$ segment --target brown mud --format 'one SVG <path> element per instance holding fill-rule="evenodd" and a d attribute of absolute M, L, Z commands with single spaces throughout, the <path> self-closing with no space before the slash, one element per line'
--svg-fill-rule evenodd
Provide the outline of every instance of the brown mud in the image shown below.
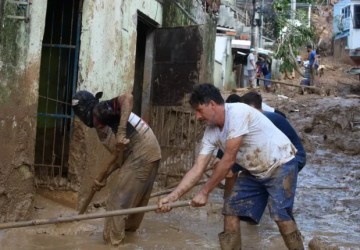
<path fill-rule="evenodd" d="M 328 68 L 317 82 L 317 86 L 321 89 L 318 93 L 299 95 L 296 87 L 277 86 L 275 93 L 262 93 L 264 102 L 284 112 L 301 137 L 307 152 L 307 164 L 299 175 L 294 211 L 294 215 L 305 242 L 307 250 L 310 241 L 312 249 L 360 249 L 360 97 L 360 85 L 358 77 L 349 75 L 345 72 L 351 66 L 336 64 L 332 58 L 326 58 Z M 166 214 L 146 213 L 144 220 L 137 232 L 127 234 L 121 249 L 220 249 L 217 234 L 221 232 L 223 227 L 222 206 L 222 190 L 216 189 L 210 196 L 210 203 L 202 208 L 177 208 Z M 115 249 L 104 244 L 102 236 L 104 218 L 78 222 L 4 230 L 0 230 L 0 249 L 6 249 Z M 286 249 L 276 225 L 266 211 L 259 225 L 241 224 L 243 249 L 254 249 L 277 250 Z M 57 217 L 77 214 L 75 210 L 49 200 L 38 194 L 35 198 L 32 219 Z M 105 211 L 101 203 L 96 203 L 96 207 L 91 207 L 90 212 Z M 154 188 L 153 193 L 165 189 L 158 184 Z M 200 187 L 195 187 L 192 193 L 186 195 L 186 200 Z M 150 203 L 155 204 L 157 199 L 152 197 Z M 300 79 L 293 79 L 292 83 L 298 83 Z"/>

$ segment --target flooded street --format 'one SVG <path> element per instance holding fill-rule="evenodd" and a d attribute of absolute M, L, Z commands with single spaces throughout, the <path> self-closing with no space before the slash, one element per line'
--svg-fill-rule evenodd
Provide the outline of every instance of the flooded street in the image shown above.
<path fill-rule="evenodd" d="M 313 121 L 309 121 L 309 113 L 313 111 L 303 109 L 299 112 L 290 114 L 289 119 L 300 132 L 305 140 L 304 144 L 308 152 L 308 163 L 299 175 L 294 214 L 300 230 L 304 237 L 304 241 L 307 250 L 310 241 L 315 237 L 318 241 L 315 249 L 334 249 L 351 250 L 360 249 L 360 160 L 358 153 L 351 153 L 345 154 L 343 150 L 339 150 L 333 145 L 348 144 L 355 139 L 358 130 L 356 126 L 351 128 L 350 135 L 348 130 L 332 133 L 331 123 L 327 129 L 323 129 L 324 122 L 319 122 L 328 111 L 334 112 L 333 107 L 341 103 L 350 107 L 359 101 L 349 102 L 333 102 L 329 107 L 329 102 L 324 100 L 312 105 L 317 110 L 312 116 Z M 210 195 L 210 203 L 204 208 L 177 208 L 166 214 L 146 213 L 145 218 L 140 228 L 134 233 L 127 233 L 122 249 L 220 249 L 217 234 L 222 231 L 223 223 L 223 218 L 221 214 L 222 204 L 222 189 L 217 189 Z M 103 225 L 103 218 L 84 221 L 4 230 L 0 230 L 0 239 L 1 249 L 7 250 L 20 249 L 36 250 L 41 249 L 115 249 L 104 244 L 102 237 Z M 248 249 L 281 250 L 286 248 L 275 224 L 270 218 L 267 210 L 259 225 L 252 225 L 242 222 L 241 226 L 242 234 L 242 249 Z M 67 216 L 78 214 L 74 209 L 64 207 L 39 195 L 36 198 L 33 219 Z M 335 112 L 338 116 L 328 115 L 328 119 L 333 121 L 346 119 Z M 103 212 L 104 208 L 100 207 L 92 212 Z M 149 203 L 155 205 L 157 198 L 152 198 Z M 192 194 L 187 194 L 183 199 L 190 199 Z M 358 112 L 350 115 L 356 120 Z M 312 127 L 304 134 L 304 127 Z M 344 114 L 349 116 L 349 111 L 345 109 Z M 351 144 L 347 150 L 351 150 Z M 193 192 L 200 188 L 196 187 Z"/>
<path fill-rule="evenodd" d="M 360 249 L 360 216 L 359 207 L 360 203 L 359 192 L 360 188 L 359 179 L 360 170 L 358 157 L 351 157 L 322 150 L 317 150 L 314 154 L 310 155 L 308 164 L 300 174 L 295 207 L 295 217 L 304 236 L 306 245 L 315 235 L 329 246 L 337 246 L 341 249 Z M 221 190 L 217 189 L 211 196 L 212 203 L 203 208 L 177 208 L 166 214 L 147 213 L 139 230 L 134 233 L 127 233 L 126 242 L 120 249 L 220 249 L 218 242 L 217 234 L 222 231 L 221 201 Z M 103 219 L 97 219 L 71 223 L 4 230 L 0 232 L 0 239 L 1 249 L 55 249 L 113 249 L 104 244 L 102 239 Z M 286 249 L 275 223 L 271 221 L 267 211 L 263 217 L 260 225 L 255 226 L 242 223 L 243 243 L 243 249 Z M 46 218 L 76 214 L 74 210 L 61 206 L 38 195 L 36 203 L 36 218 Z"/>

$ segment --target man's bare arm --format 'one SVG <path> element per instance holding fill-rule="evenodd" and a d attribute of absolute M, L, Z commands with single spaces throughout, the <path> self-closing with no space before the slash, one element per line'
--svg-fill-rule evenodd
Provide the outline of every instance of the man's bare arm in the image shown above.
<path fill-rule="evenodd" d="M 119 124 L 117 134 L 117 139 L 118 143 L 121 143 L 126 144 L 130 141 L 126 138 L 126 128 L 129 117 L 132 111 L 133 105 L 133 96 L 130 94 L 123 94 L 118 97 L 118 101 L 121 111 Z"/>
<path fill-rule="evenodd" d="M 179 199 L 182 195 L 186 193 L 197 184 L 197 183 L 202 177 L 211 158 L 211 155 L 199 155 L 196 160 L 195 164 L 194 165 L 187 173 L 183 178 L 179 185 L 176 188 L 170 195 L 169 193 L 169 199 L 170 197 L 171 201 L 175 201 Z"/>
<path fill-rule="evenodd" d="M 228 140 L 226 144 L 226 151 L 225 149 L 224 155 L 217 165 L 217 166 L 214 170 L 210 178 L 200 191 L 199 193 L 204 193 L 202 194 L 207 195 L 216 187 L 217 187 L 220 182 L 224 179 L 231 168 L 236 161 L 236 156 L 238 152 L 242 142 L 243 137 L 241 136 L 236 138 Z"/>
<path fill-rule="evenodd" d="M 194 187 L 201 178 L 203 174 L 206 170 L 207 165 L 211 159 L 211 155 L 199 155 L 197 158 L 195 163 L 193 167 L 189 170 L 180 183 L 173 192 L 158 201 L 158 208 L 157 212 L 168 212 L 172 209 L 169 205 L 170 202 L 173 202 L 177 200 L 184 194 L 189 191 L 192 187 Z"/>

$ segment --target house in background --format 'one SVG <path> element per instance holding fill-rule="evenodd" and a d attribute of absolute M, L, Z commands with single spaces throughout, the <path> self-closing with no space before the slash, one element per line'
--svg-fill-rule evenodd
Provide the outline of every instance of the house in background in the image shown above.
<path fill-rule="evenodd" d="M 244 49 L 244 57 L 246 60 L 246 56 L 249 52 L 250 44 L 250 23 L 246 8 L 237 6 L 236 1 L 222 1 L 219 10 L 217 24 L 217 28 L 215 46 L 214 77 L 214 85 L 222 90 L 229 90 L 241 86 L 241 81 L 243 78 L 242 73 L 243 75 L 242 66 L 245 61 L 239 61 L 240 54 L 238 54 L 238 50 Z M 233 45 L 235 43 L 240 41 L 247 43 L 245 47 L 243 46 L 239 47 Z"/>
<path fill-rule="evenodd" d="M 360 65 L 360 0 L 342 0 L 334 5 L 334 21 L 333 25 L 334 35 L 334 57 L 339 58 L 345 62 Z"/>

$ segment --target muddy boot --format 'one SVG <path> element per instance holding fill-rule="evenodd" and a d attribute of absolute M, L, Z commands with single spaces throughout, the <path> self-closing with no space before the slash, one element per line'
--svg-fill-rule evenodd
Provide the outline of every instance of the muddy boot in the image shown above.
<path fill-rule="evenodd" d="M 240 232 L 231 232 L 227 233 L 223 232 L 218 235 L 220 243 L 221 249 L 224 250 L 241 250 L 241 237 Z"/>
<path fill-rule="evenodd" d="M 304 250 L 304 248 L 302 236 L 299 230 L 295 230 L 294 232 L 287 234 L 282 234 L 283 239 L 286 245 L 289 250 Z"/>

